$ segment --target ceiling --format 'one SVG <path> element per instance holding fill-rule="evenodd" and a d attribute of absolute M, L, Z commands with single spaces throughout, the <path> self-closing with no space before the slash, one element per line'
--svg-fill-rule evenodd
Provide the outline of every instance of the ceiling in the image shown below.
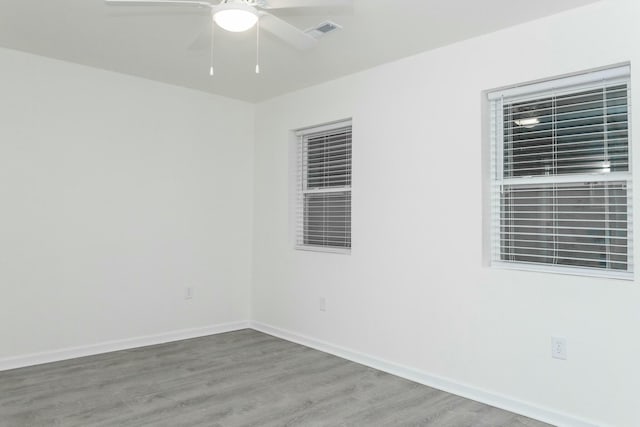
<path fill-rule="evenodd" d="M 262 32 L 260 44 L 260 75 L 254 73 L 256 49 L 255 30 L 240 34 L 216 30 L 215 60 L 216 75 L 209 77 L 209 51 L 205 43 L 199 51 L 191 44 L 205 33 L 211 20 L 203 9 L 178 6 L 109 6 L 98 0 L 0 0 L 0 46 L 8 48 L 195 89 L 247 101 L 256 102 L 375 66 L 420 52 L 591 3 L 598 0 L 353 0 L 353 8 L 282 9 L 275 14 L 302 29 L 308 29 L 329 18 L 343 26 L 342 30 L 326 35 L 314 49 L 301 52 Z"/>

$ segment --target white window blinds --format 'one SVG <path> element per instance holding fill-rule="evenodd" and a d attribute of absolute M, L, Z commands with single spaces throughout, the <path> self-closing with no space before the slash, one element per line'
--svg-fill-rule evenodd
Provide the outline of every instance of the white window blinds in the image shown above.
<path fill-rule="evenodd" d="M 492 190 L 492 260 L 493 264 L 584 274 L 631 278 L 633 252 L 631 214 L 632 203 L 630 155 L 629 67 L 611 69 L 492 93 L 488 96 L 491 102 Z"/>
<path fill-rule="evenodd" d="M 348 251 L 351 247 L 351 190 L 352 128 L 350 121 L 301 130 L 297 132 L 298 141 L 297 176 L 297 201 L 296 246 L 301 249 L 310 249 Z"/>

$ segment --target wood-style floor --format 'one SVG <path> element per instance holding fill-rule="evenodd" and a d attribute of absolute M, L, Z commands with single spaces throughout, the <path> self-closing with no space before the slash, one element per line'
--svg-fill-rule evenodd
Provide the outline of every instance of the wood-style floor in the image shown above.
<path fill-rule="evenodd" d="M 542 427 L 546 424 L 405 380 L 328 354 L 251 330 L 244 330 L 213 336 L 0 372 L 0 426 L 22 427 L 29 426 L 265 426 L 402 426 L 492 427 L 513 426 Z"/>

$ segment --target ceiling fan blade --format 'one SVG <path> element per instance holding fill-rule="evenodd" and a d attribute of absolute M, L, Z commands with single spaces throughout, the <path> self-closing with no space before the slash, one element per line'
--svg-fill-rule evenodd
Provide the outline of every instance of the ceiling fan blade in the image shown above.
<path fill-rule="evenodd" d="M 304 50 L 312 48 L 317 44 L 317 40 L 303 31 L 283 20 L 268 13 L 262 12 L 260 20 L 260 29 L 268 32 L 287 43 L 300 50 Z"/>
<path fill-rule="evenodd" d="M 106 4 L 112 5 L 125 6 L 146 6 L 150 5 L 165 6 L 190 6 L 211 7 L 215 7 L 211 3 L 204 1 L 187 0 L 183 1 L 175 0 L 104 0 Z"/>
<path fill-rule="evenodd" d="M 179 9 L 166 10 L 166 8 L 160 9 L 147 8 L 142 10 L 138 9 L 134 10 L 128 9 L 126 11 L 122 11 L 122 9 L 118 9 L 118 11 L 109 11 L 108 16 L 116 18 L 146 17 L 167 16 L 203 16 L 205 10 L 201 8 Z"/>
<path fill-rule="evenodd" d="M 190 51 L 201 51 L 211 48 L 211 34 L 212 28 L 207 28 L 201 32 L 187 48 Z"/>
<path fill-rule="evenodd" d="M 353 7 L 353 0 L 267 0 L 264 8 L 267 9 L 294 8 L 308 8 L 331 7 Z"/>

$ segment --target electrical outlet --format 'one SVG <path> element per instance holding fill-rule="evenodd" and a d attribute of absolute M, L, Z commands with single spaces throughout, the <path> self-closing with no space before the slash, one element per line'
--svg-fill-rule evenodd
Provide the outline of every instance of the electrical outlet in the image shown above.
<path fill-rule="evenodd" d="M 320 297 L 319 300 L 319 310 L 323 312 L 327 311 L 326 310 L 326 298 L 322 297 Z"/>
<path fill-rule="evenodd" d="M 184 298 L 185 300 L 192 299 L 194 295 L 194 288 L 192 287 L 185 287 Z"/>
<path fill-rule="evenodd" d="M 552 357 L 556 359 L 565 360 L 567 359 L 567 341 L 565 338 L 557 337 L 552 337 L 551 343 L 552 347 L 551 349 Z"/>

